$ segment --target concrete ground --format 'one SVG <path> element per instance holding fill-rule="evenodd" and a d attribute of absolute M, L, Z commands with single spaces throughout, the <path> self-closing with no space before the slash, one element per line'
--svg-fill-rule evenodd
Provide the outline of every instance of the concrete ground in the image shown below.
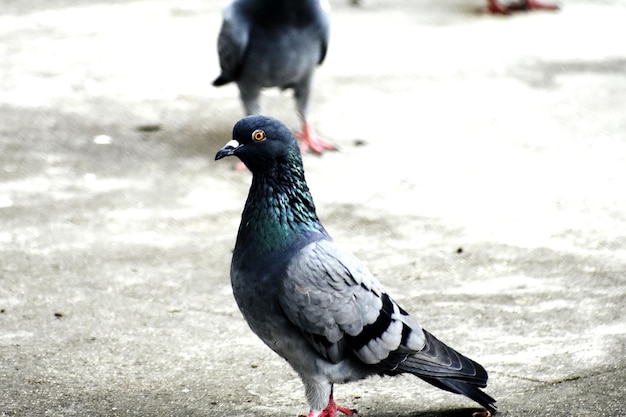
<path fill-rule="evenodd" d="M 340 152 L 304 158 L 307 176 L 322 219 L 337 241 L 357 254 L 388 288 L 392 295 L 432 333 L 480 363 L 490 371 L 489 393 L 497 398 L 501 416 L 626 416 L 626 2 L 561 0 L 562 11 L 525 13 L 504 17 L 481 15 L 482 0 L 363 0 L 360 8 L 335 0 L 332 40 L 327 60 L 318 72 L 313 109 L 319 132 L 342 148 Z M 307 411 L 301 385 L 294 372 L 251 334 L 233 302 L 228 277 L 230 254 L 251 175 L 232 171 L 233 160 L 213 162 L 214 154 L 229 139 L 232 126 L 242 113 L 235 86 L 213 88 L 210 84 L 218 72 L 215 44 L 223 2 L 206 0 L 96 1 L 2 1 L 0 14 L 0 416 L 294 416 Z M 336 388 L 338 402 L 359 409 L 362 416 L 451 417 L 470 416 L 476 404 L 408 377 L 366 380 Z M 298 128 L 290 94 L 268 90 L 263 103 L 265 111 Z"/>

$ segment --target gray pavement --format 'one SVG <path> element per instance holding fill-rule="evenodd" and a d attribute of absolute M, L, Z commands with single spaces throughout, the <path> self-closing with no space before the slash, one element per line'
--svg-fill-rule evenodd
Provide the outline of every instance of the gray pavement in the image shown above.
<path fill-rule="evenodd" d="M 626 46 L 626 2 L 562 1 L 559 13 L 524 13 L 504 18 L 476 13 L 483 1 L 367 0 L 357 9 L 335 0 L 332 42 L 327 60 L 318 73 L 313 109 L 318 131 L 341 147 L 341 152 L 304 158 L 307 175 L 321 218 L 337 241 L 357 254 L 425 328 L 490 370 L 489 393 L 497 398 L 501 416 L 626 416 Z M 228 140 L 233 123 L 242 115 L 235 87 L 214 88 L 209 84 L 218 71 L 215 43 L 223 2 L 205 1 L 56 1 L 2 2 L 0 14 L 0 416 L 295 416 L 307 411 L 300 381 L 287 365 L 250 334 L 230 295 L 228 272 L 231 251 L 250 178 L 224 161 L 214 163 L 214 152 Z M 438 391 L 413 377 L 369 380 L 337 387 L 336 398 L 366 416 L 457 417 L 471 415 L 476 406 L 462 397 Z M 265 111 L 298 128 L 291 95 L 271 90 L 263 97 Z"/>

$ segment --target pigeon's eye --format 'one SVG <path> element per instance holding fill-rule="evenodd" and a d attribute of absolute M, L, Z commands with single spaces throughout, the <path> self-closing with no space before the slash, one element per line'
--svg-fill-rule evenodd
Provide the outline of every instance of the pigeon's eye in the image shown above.
<path fill-rule="evenodd" d="M 255 141 L 261 141 L 265 139 L 266 137 L 265 131 L 258 129 L 252 133 L 252 139 Z"/>

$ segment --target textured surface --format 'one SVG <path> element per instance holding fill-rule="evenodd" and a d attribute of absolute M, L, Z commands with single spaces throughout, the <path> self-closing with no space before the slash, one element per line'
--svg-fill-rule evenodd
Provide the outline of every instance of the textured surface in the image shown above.
<path fill-rule="evenodd" d="M 318 131 L 341 147 L 341 151 L 303 160 L 321 219 L 337 241 L 357 254 L 406 308 L 443 340 L 480 362 L 490 371 L 490 389 L 503 416 L 624 416 L 625 342 L 626 198 L 626 54 L 622 43 L 626 8 L 621 1 L 567 1 L 559 13 L 532 13 L 503 18 L 474 14 L 483 1 L 369 1 L 357 10 L 342 1 L 334 1 L 333 42 L 316 78 L 315 108 Z M 242 114 L 235 87 L 211 87 L 217 66 L 214 48 L 223 3 L 195 1 L 89 2 L 52 1 L 3 4 L 0 9 L 0 225 L 0 415 L 95 416 L 294 416 L 305 410 L 299 378 L 249 331 L 234 305 L 228 279 L 229 258 L 250 178 L 212 160 Z M 363 416 L 466 417 L 471 401 L 441 392 L 412 377 L 351 383 L 337 388 L 336 401 L 359 409 Z M 297 117 L 280 93 L 268 94 L 263 107 L 297 129 Z M 411 40 L 412 53 L 399 57 L 387 43 L 392 30 Z"/>

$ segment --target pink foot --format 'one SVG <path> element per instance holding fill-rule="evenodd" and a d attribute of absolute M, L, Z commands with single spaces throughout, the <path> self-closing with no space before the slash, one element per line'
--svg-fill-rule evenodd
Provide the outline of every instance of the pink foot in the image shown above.
<path fill-rule="evenodd" d="M 537 0 L 522 0 L 516 3 L 511 4 L 507 6 L 503 5 L 497 0 L 488 0 L 487 10 L 489 13 L 507 15 L 513 12 L 518 11 L 543 10 L 556 10 L 560 9 L 556 5 L 543 3 Z"/>
<path fill-rule="evenodd" d="M 488 13 L 495 14 L 506 15 L 511 14 L 511 11 L 506 7 L 502 5 L 496 0 L 488 0 L 487 11 Z"/>
<path fill-rule="evenodd" d="M 327 150 L 336 150 L 337 148 L 331 143 L 325 140 L 318 136 L 309 122 L 304 122 L 302 132 L 296 133 L 296 136 L 301 142 L 300 148 L 302 153 L 305 153 L 309 149 L 313 152 L 317 154 L 321 154 Z"/>
<path fill-rule="evenodd" d="M 322 410 L 320 414 L 317 414 L 312 410 L 309 412 L 307 417 L 335 417 L 338 411 L 343 414 L 347 416 L 352 416 L 357 414 L 356 410 L 347 408 L 346 407 L 338 406 L 335 402 L 331 392 L 328 405 Z"/>
<path fill-rule="evenodd" d="M 527 0 L 525 1 L 527 9 L 528 10 L 557 10 L 560 8 L 556 5 L 552 4 L 541 3 L 540 1 L 534 0 Z"/>
<path fill-rule="evenodd" d="M 234 170 L 239 171 L 246 171 L 247 169 L 246 165 L 242 162 L 240 160 L 239 163 L 238 161 L 234 167 Z"/>

